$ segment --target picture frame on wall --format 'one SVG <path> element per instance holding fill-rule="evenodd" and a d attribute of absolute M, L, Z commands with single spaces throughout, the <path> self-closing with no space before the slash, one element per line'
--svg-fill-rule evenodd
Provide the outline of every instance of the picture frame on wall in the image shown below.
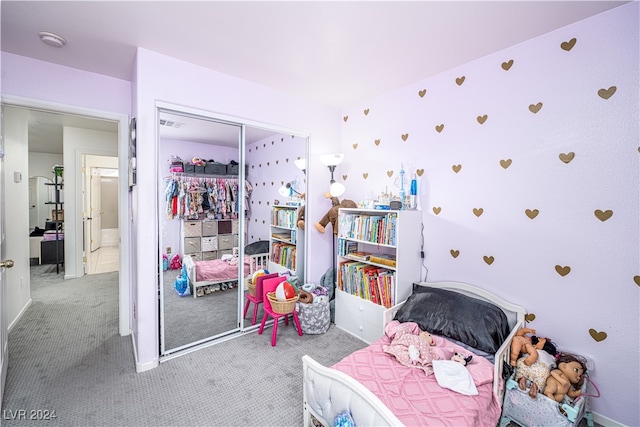
<path fill-rule="evenodd" d="M 136 184 L 137 179 L 136 162 L 136 152 L 137 148 L 136 143 L 136 118 L 132 117 L 130 122 L 129 155 L 129 190 L 131 191 Z"/>

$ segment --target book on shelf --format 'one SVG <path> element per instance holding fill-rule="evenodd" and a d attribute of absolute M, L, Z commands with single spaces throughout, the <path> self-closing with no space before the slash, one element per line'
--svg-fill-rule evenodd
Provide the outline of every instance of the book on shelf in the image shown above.
<path fill-rule="evenodd" d="M 396 266 L 396 260 L 395 256 L 391 255 L 381 254 L 377 254 L 375 255 L 370 255 L 368 261 L 378 264 L 379 264 L 395 268 Z"/>
<path fill-rule="evenodd" d="M 369 261 L 370 259 L 370 255 L 364 252 L 354 251 L 356 252 L 351 252 L 347 253 L 348 257 L 362 261 Z"/>

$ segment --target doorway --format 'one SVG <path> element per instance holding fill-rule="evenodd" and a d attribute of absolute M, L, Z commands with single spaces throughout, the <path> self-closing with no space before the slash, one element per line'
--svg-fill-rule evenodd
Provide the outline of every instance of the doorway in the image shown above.
<path fill-rule="evenodd" d="M 77 121 L 89 120 L 93 123 L 108 123 L 115 128 L 115 143 L 108 150 L 102 142 L 84 143 L 80 140 L 70 147 L 65 147 L 63 163 L 65 167 L 65 191 L 69 197 L 65 201 L 65 222 L 69 225 L 65 232 L 65 249 L 75 251 L 77 257 L 70 266 L 72 259 L 65 256 L 65 277 L 78 277 L 84 275 L 81 249 L 83 244 L 81 177 L 81 155 L 86 154 L 118 156 L 118 170 L 125 174 L 128 169 L 129 116 L 125 114 L 101 111 L 8 95 L 3 97 L 3 106 L 27 111 L 25 119 L 21 114 L 20 123 L 12 123 L 13 127 L 28 127 L 29 114 L 44 113 L 59 116 L 60 120 L 70 120 L 64 124 L 63 129 L 77 129 L 79 134 L 87 131 L 100 132 L 94 128 L 78 126 Z M 120 265 L 118 303 L 119 307 L 118 320 L 120 335 L 125 336 L 131 333 L 132 310 L 130 310 L 132 274 L 130 270 L 131 260 L 131 247 L 130 243 L 131 225 L 126 219 L 132 211 L 127 180 L 118 180 L 118 203 L 120 239 L 118 256 Z M 28 292 L 29 262 L 28 257 L 16 261 L 20 277 L 25 277 L 26 295 L 8 295 L 8 303 L 16 307 L 25 307 L 29 302 Z M 27 137 L 21 143 L 25 151 L 19 159 L 25 162 L 24 168 L 26 173 L 28 159 L 27 146 Z M 28 229 L 28 201 L 25 197 L 24 210 L 24 227 L 18 227 Z M 19 313 L 8 318 L 10 323 L 19 320 Z M 28 236 L 24 239 L 25 253 L 28 253 Z M 42 131 L 51 135 L 54 131 L 43 126 Z M 15 237 L 20 240 L 20 236 Z"/>
<path fill-rule="evenodd" d="M 119 262 L 118 193 L 119 175 L 117 167 L 118 163 L 118 157 L 105 156 L 83 155 L 83 162 L 83 231 L 84 237 L 83 252 L 84 270 L 86 274 L 91 275 L 119 270 Z"/>

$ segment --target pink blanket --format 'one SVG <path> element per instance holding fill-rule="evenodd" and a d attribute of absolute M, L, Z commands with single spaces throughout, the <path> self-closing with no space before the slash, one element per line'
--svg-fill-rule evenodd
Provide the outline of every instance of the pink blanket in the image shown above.
<path fill-rule="evenodd" d="M 238 271 L 237 258 L 235 258 L 235 264 L 229 261 L 221 259 L 195 262 L 196 270 L 196 282 L 207 281 L 213 281 L 238 280 Z M 244 276 L 247 276 L 250 272 L 250 257 L 244 257 Z"/>
<path fill-rule="evenodd" d="M 501 410 L 498 398 L 493 392 L 492 386 L 493 374 L 493 365 L 483 357 L 475 356 L 467 367 L 473 378 L 479 394 L 475 396 L 467 396 L 439 386 L 434 375 L 427 375 L 424 370 L 405 366 L 398 361 L 394 355 L 386 353 L 382 347 L 391 345 L 391 339 L 387 335 L 365 348 L 355 352 L 333 366 L 333 368 L 343 372 L 360 382 L 372 392 L 407 426 L 496 426 L 500 417 Z M 455 352 L 469 354 L 468 350 L 441 337 L 434 336 L 438 350 L 442 356 L 448 358 Z"/>

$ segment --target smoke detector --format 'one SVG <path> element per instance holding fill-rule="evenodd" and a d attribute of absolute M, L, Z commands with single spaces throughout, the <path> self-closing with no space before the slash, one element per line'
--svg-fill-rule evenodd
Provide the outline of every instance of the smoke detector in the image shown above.
<path fill-rule="evenodd" d="M 56 34 L 49 32 L 39 32 L 38 34 L 42 41 L 46 44 L 53 47 L 60 48 L 66 45 L 66 40 L 62 37 Z"/>

